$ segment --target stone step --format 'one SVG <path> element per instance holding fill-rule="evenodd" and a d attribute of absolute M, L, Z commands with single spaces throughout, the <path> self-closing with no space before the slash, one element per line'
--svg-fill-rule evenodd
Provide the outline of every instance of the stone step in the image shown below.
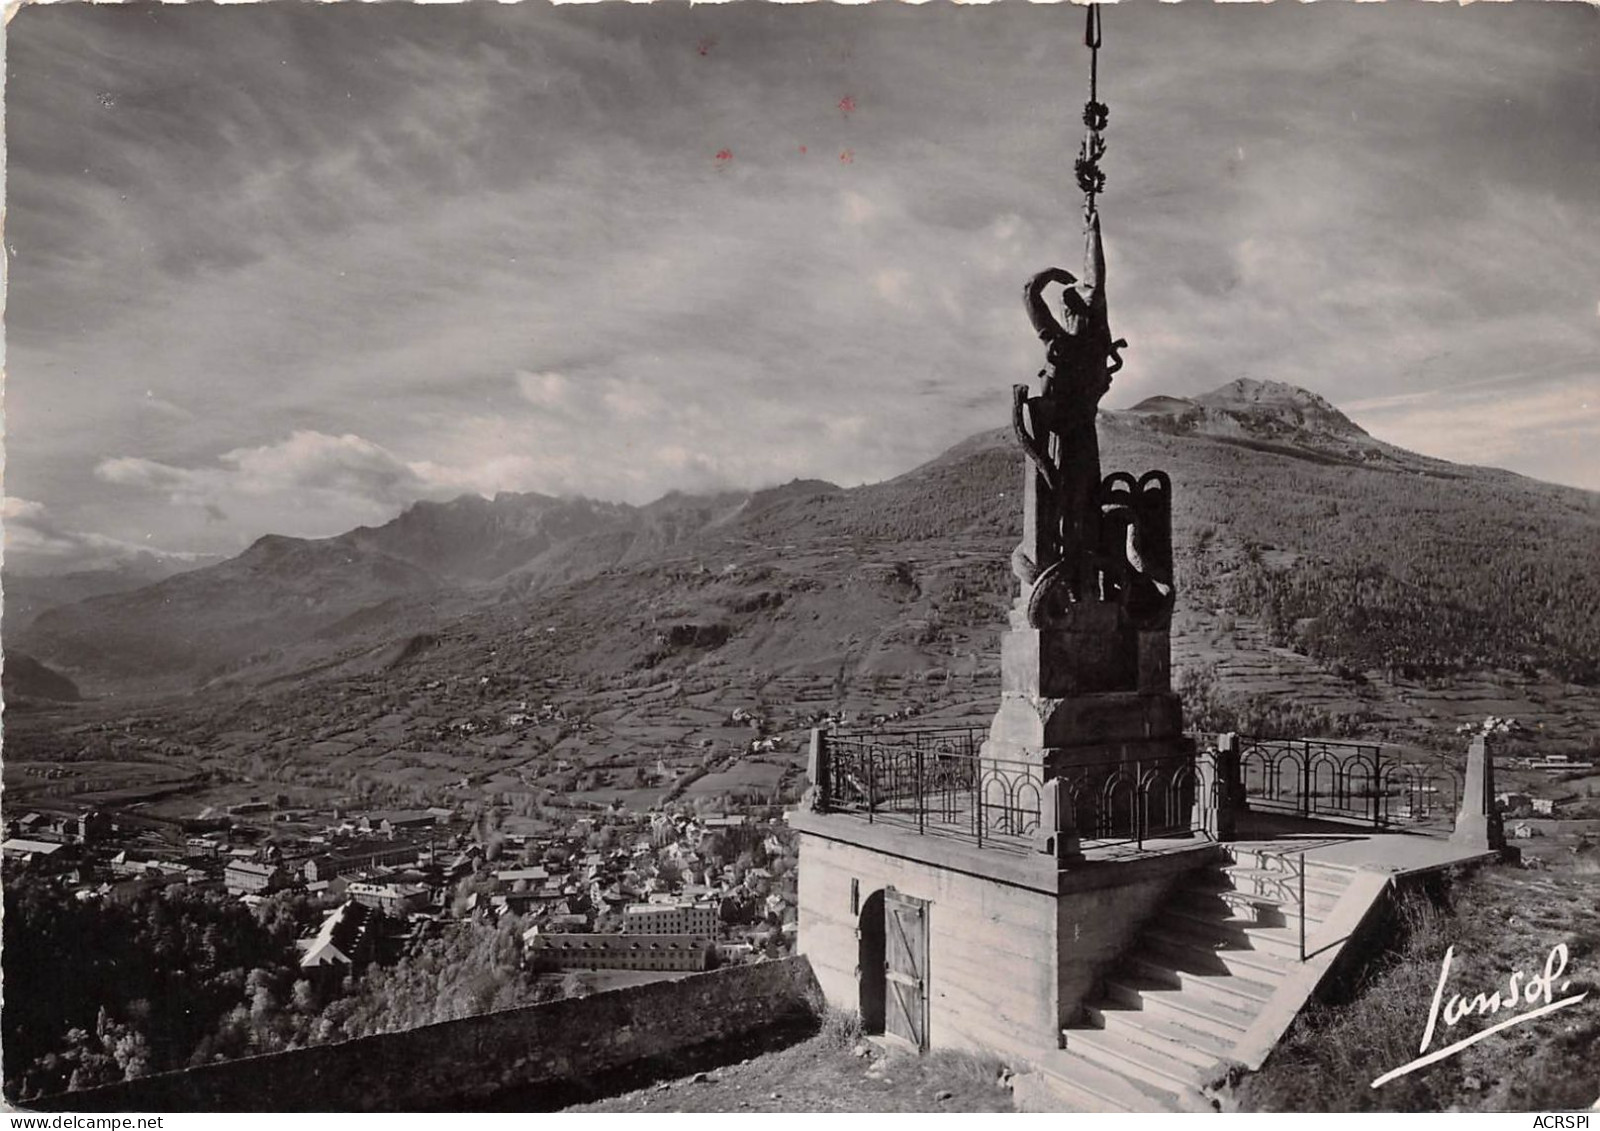
<path fill-rule="evenodd" d="M 1235 890 L 1231 886 L 1203 889 L 1191 889 L 1181 892 L 1167 905 L 1169 909 L 1212 914 L 1220 917 L 1233 916 L 1251 920 L 1252 925 L 1269 926 L 1281 926 L 1294 925 L 1298 930 L 1299 910 L 1296 906 L 1282 906 L 1277 901 Z M 1305 914 L 1308 930 L 1321 924 L 1326 912 L 1321 909 L 1308 907 Z"/>
<path fill-rule="evenodd" d="M 1231 889 L 1219 897 L 1237 912 L 1251 915 L 1264 925 L 1285 924 L 1292 921 L 1298 924 L 1301 906 L 1297 895 L 1244 889 Z M 1318 894 L 1307 893 L 1305 908 L 1308 924 L 1313 921 L 1320 923 L 1330 917 L 1338 901 Z"/>
<path fill-rule="evenodd" d="M 1268 938 L 1275 937 L 1272 931 L 1297 941 L 1300 936 L 1301 917 L 1297 908 L 1279 908 L 1241 901 L 1235 906 L 1213 905 L 1206 908 L 1195 904 L 1175 905 L 1167 909 L 1184 917 L 1201 923 L 1213 922 L 1222 924 L 1221 930 L 1261 930 L 1269 932 Z M 1325 920 L 1322 916 L 1310 911 L 1304 918 L 1305 932 L 1308 940 L 1316 936 Z"/>
<path fill-rule="evenodd" d="M 1206 902 L 1218 901 L 1241 910 L 1248 910 L 1262 920 L 1299 918 L 1299 890 L 1292 888 L 1259 888 L 1247 877 L 1235 884 L 1230 881 L 1227 885 L 1201 886 L 1177 901 L 1187 905 L 1202 905 Z M 1317 891 L 1306 891 L 1306 916 L 1319 921 L 1327 918 L 1339 904 L 1339 897 Z"/>
<path fill-rule="evenodd" d="M 1189 1092 L 1198 1095 L 1203 1069 L 1182 1058 L 1141 1045 L 1121 1034 L 1099 1029 L 1069 1028 L 1064 1033 L 1067 1048 L 1104 1069 L 1138 1082 L 1146 1090 L 1154 1089 L 1177 1097 Z"/>
<path fill-rule="evenodd" d="M 1054 1074 L 1037 1070 L 1016 1073 L 1011 1082 L 1012 1102 L 1016 1112 L 1030 1114 L 1071 1114 L 1124 1113 L 1125 1109 L 1087 1091 Z"/>
<path fill-rule="evenodd" d="M 1254 953 L 1266 959 L 1285 959 L 1298 963 L 1298 923 L 1292 932 L 1288 928 L 1250 926 L 1246 929 L 1233 929 L 1215 920 L 1198 919 L 1180 914 L 1163 913 L 1146 927 L 1146 931 L 1179 938 L 1212 950 L 1224 950 Z M 1290 950 L 1287 954 L 1278 943 L 1284 941 L 1289 942 Z M 1267 940 L 1268 946 L 1258 946 L 1258 937 Z"/>
<path fill-rule="evenodd" d="M 1346 886 L 1359 870 L 1349 866 L 1329 863 L 1311 858 L 1302 858 L 1298 853 L 1276 854 L 1251 852 L 1247 850 L 1231 851 L 1232 864 L 1224 867 L 1240 867 L 1280 874 L 1291 874 L 1303 864 L 1309 884 L 1337 887 Z"/>
<path fill-rule="evenodd" d="M 1246 975 L 1197 972 L 1176 968 L 1171 957 L 1148 951 L 1138 951 L 1126 958 L 1123 968 L 1130 975 L 1159 982 L 1171 988 L 1181 989 L 1190 994 L 1230 1005 L 1242 1012 L 1253 1011 L 1266 1004 L 1273 997 L 1275 983 Z"/>
<path fill-rule="evenodd" d="M 1219 1025 L 1208 1031 L 1201 1027 L 1205 1022 L 1192 1015 L 1157 1015 L 1148 1010 L 1116 1003 L 1106 1002 L 1085 1007 L 1087 1023 L 1151 1049 L 1158 1054 L 1184 1061 L 1203 1073 L 1227 1057 L 1243 1033 L 1242 1029 Z"/>
<path fill-rule="evenodd" d="M 1300 928 L 1297 916 L 1288 924 L 1283 926 L 1261 926 L 1254 919 L 1236 915 L 1221 918 L 1170 906 L 1163 913 L 1160 921 L 1165 925 L 1199 937 L 1215 939 L 1229 945 L 1266 952 L 1300 961 Z M 1307 940 L 1314 937 L 1313 925 L 1308 918 L 1306 932 Z"/>
<path fill-rule="evenodd" d="M 1331 874 L 1353 875 L 1360 871 L 1359 866 L 1334 862 L 1313 854 L 1321 848 L 1329 847 L 1332 841 L 1322 843 L 1289 841 L 1267 843 L 1243 841 L 1228 842 L 1226 848 L 1229 856 L 1236 861 L 1243 859 L 1278 864 L 1286 858 L 1297 861 L 1303 858 L 1310 869 Z M 1368 834 L 1354 831 L 1351 836 L 1360 838 Z"/>
<path fill-rule="evenodd" d="M 1291 873 L 1239 865 L 1229 865 L 1222 870 L 1235 891 L 1274 902 L 1299 904 L 1299 879 Z M 1308 874 L 1305 886 L 1307 908 L 1319 902 L 1330 908 L 1335 903 L 1348 885 L 1348 880 L 1332 879 L 1320 875 Z"/>
<path fill-rule="evenodd" d="M 1054 1055 L 1040 1072 L 1049 1078 L 1048 1088 L 1081 1113 L 1172 1112 L 1182 1110 L 1178 1096 L 1161 1090 L 1145 1087 L 1123 1075 L 1073 1053 L 1063 1053 Z"/>
<path fill-rule="evenodd" d="M 1217 940 L 1196 936 L 1163 925 L 1145 931 L 1144 942 L 1175 963 L 1177 969 L 1197 973 L 1220 974 L 1237 974 L 1251 980 L 1275 984 L 1283 978 L 1295 963 L 1262 951 L 1220 946 Z"/>
<path fill-rule="evenodd" d="M 1165 985 L 1131 975 L 1123 974 L 1106 979 L 1104 999 L 1123 1006 L 1138 1009 L 1152 1016 L 1170 1017 L 1192 1028 L 1199 1028 L 1233 1042 L 1246 1030 L 1265 1005 L 1264 1001 L 1238 998 L 1228 1002 L 1197 992 L 1194 988 Z"/>

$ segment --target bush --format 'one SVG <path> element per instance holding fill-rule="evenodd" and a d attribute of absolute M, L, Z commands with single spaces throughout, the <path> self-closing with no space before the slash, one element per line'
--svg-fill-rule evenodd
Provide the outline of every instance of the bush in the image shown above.
<path fill-rule="evenodd" d="M 819 1037 L 828 1047 L 844 1050 L 853 1049 L 863 1035 L 859 1016 L 855 1011 L 842 1008 L 827 1002 L 820 989 L 812 988 L 806 993 L 806 1003 L 811 1013 L 819 1021 Z"/>

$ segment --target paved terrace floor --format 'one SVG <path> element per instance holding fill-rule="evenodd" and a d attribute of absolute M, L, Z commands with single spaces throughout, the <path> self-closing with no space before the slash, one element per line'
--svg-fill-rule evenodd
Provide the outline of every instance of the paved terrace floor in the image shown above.
<path fill-rule="evenodd" d="M 1493 857 L 1496 853 L 1450 843 L 1446 828 L 1431 828 L 1426 832 L 1375 831 L 1328 821 L 1302 819 L 1270 813 L 1248 813 L 1240 819 L 1237 837 L 1232 843 L 1239 847 L 1277 853 L 1305 853 L 1306 859 L 1337 867 L 1401 875 L 1431 871 Z"/>
<path fill-rule="evenodd" d="M 1379 833 L 1334 841 L 1316 838 L 1304 853 L 1308 860 L 1339 867 L 1401 875 L 1430 871 L 1494 857 L 1497 853 L 1455 845 L 1444 839 L 1424 836 Z M 1263 841 L 1235 841 L 1237 847 L 1276 852 L 1300 852 L 1306 842 L 1300 838 L 1286 837 Z"/>

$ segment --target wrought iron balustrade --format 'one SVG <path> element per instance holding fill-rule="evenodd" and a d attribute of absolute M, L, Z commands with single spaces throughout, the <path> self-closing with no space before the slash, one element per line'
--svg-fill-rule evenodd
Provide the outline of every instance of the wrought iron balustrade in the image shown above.
<path fill-rule="evenodd" d="M 817 808 L 822 811 L 860 815 L 870 822 L 913 828 L 920 834 L 951 836 L 998 848 L 1027 852 L 1048 810 L 1044 800 L 1048 780 L 1060 779 L 1057 804 L 1065 808 L 1066 823 L 1086 843 L 1115 844 L 1190 832 L 1197 791 L 1205 789 L 1191 753 L 1153 759 L 1071 765 L 1049 772 L 1038 764 L 983 755 L 984 727 L 860 732 L 831 731 L 818 733 Z"/>
<path fill-rule="evenodd" d="M 1064 803 L 1072 805 L 1072 825 L 1082 842 L 1104 844 L 1130 843 L 1141 844 L 1145 840 L 1194 832 L 1195 800 L 1210 796 L 1210 776 L 1192 753 L 1185 753 L 1163 757 L 1065 766 L 1060 772 Z"/>
<path fill-rule="evenodd" d="M 1441 757 L 1406 754 L 1374 744 L 1317 739 L 1264 739 L 1237 735 L 1239 774 L 1248 806 L 1254 809 L 1354 821 L 1380 828 L 1447 824 L 1453 821 L 1462 797 L 1463 772 Z M 1198 745 L 1215 748 L 1217 735 L 1194 735 Z"/>

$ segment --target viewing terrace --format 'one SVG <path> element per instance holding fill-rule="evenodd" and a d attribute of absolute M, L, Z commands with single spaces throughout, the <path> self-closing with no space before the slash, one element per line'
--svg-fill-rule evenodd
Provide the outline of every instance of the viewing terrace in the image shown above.
<path fill-rule="evenodd" d="M 1238 813 L 1277 822 L 1303 820 L 1382 832 L 1448 833 L 1462 795 L 1462 771 L 1443 759 L 1412 756 L 1377 745 L 1314 739 L 1263 739 L 1230 735 L 1191 734 L 1192 751 L 1163 758 L 1065 765 L 1059 768 L 983 755 L 986 727 L 957 727 L 859 731 L 815 730 L 811 772 L 814 812 L 843 815 L 924 836 L 961 841 L 986 850 L 1021 854 L 1036 851 L 1048 781 L 1061 779 L 1059 798 L 1086 853 L 1113 848 L 1142 850 L 1147 842 L 1199 836 L 1216 839 L 1210 820 L 1221 782 L 1233 781 Z"/>

